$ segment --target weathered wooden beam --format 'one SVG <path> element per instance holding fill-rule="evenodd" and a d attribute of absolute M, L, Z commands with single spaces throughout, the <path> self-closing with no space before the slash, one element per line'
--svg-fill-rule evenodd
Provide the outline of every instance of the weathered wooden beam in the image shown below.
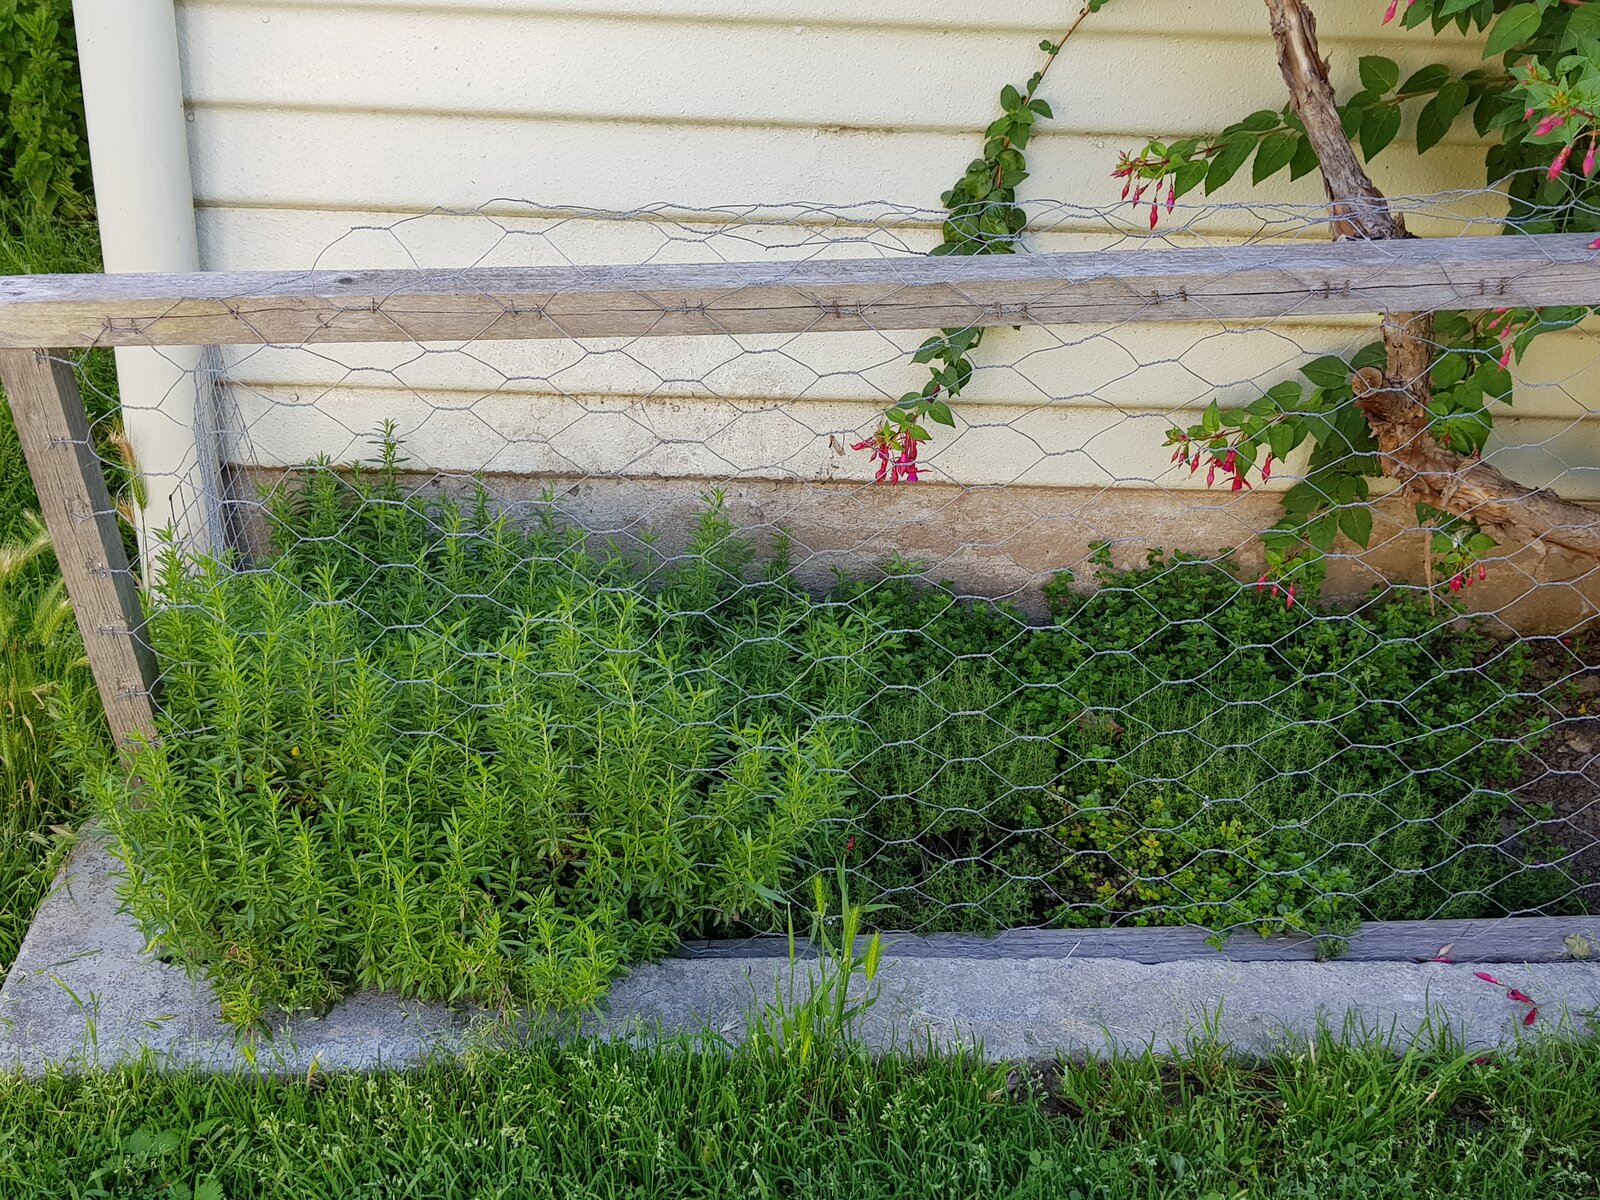
<path fill-rule="evenodd" d="M 954 958 L 1113 958 L 1153 964 L 1201 959 L 1244 962 L 1309 961 L 1334 956 L 1346 961 L 1428 962 L 1442 957 L 1461 963 L 1558 962 L 1572 958 L 1571 945 L 1587 945 L 1600 954 L 1600 917 L 1521 917 L 1492 919 L 1456 919 L 1366 922 L 1341 945 L 1313 937 L 1285 936 L 1263 938 L 1247 930 L 1235 933 L 1219 948 L 1210 943 L 1208 931 L 1197 927 L 1131 927 L 1106 929 L 1010 930 L 993 937 L 955 934 L 884 934 L 886 953 L 904 956 Z M 686 942 L 679 953 L 689 957 L 784 957 L 790 952 L 787 938 Z M 1575 934 L 1584 941 L 1568 943 Z"/>
<path fill-rule="evenodd" d="M 1600 303 L 1600 252 L 1591 251 L 1589 234 L 1321 243 L 1290 241 L 1232 247 L 956 257 L 624 266 L 10 277 L 0 280 L 0 347 L 315 343 L 664 336 L 1167 320 L 1257 320 L 1398 311 Z"/>
<path fill-rule="evenodd" d="M 135 738 L 152 739 L 155 735 L 150 689 L 157 674 L 154 657 L 143 637 L 138 587 L 130 570 L 117 519 L 90 436 L 88 421 L 71 364 L 42 350 L 0 350 L 0 374 L 18 434 L 113 737 L 121 748 Z"/>

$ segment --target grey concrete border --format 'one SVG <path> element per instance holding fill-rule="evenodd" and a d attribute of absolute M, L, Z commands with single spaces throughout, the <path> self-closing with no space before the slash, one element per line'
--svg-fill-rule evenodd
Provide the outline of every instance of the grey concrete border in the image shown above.
<path fill-rule="evenodd" d="M 967 953 L 927 953 L 928 940 L 912 939 L 890 949 L 881 975 L 882 995 L 863 1032 L 873 1046 L 979 1043 L 991 1059 L 1024 1059 L 1130 1049 L 1181 1047 L 1195 1031 L 1210 1024 L 1241 1053 L 1260 1054 L 1315 1034 L 1319 1024 L 1389 1034 L 1400 1047 L 1444 1020 L 1468 1047 L 1511 1046 L 1528 1034 L 1521 1021 L 1527 1009 L 1473 975 L 1484 969 L 1539 1000 L 1535 1031 L 1585 1035 L 1600 1012 L 1600 962 L 1476 962 L 1245 960 L 1220 953 L 1153 962 L 1040 950 L 1036 939 L 993 940 L 981 958 L 971 938 L 945 943 Z M 436 1052 L 459 1053 L 494 1018 L 372 993 L 352 997 L 324 1016 L 287 1018 L 266 1037 L 243 1043 L 221 1019 L 208 987 L 144 953 L 142 938 L 115 898 L 116 860 L 92 838 L 84 838 L 35 920 L 0 994 L 0 1067 L 36 1072 L 52 1063 L 109 1065 L 148 1053 L 166 1065 L 223 1069 L 249 1065 L 285 1070 L 404 1067 Z M 753 995 L 769 996 L 789 964 L 767 944 L 740 955 L 724 943 L 639 968 L 613 986 L 604 1013 L 586 1028 L 599 1037 L 637 1037 L 643 1032 L 741 1034 Z M 1600 948 L 1600 918 L 1574 927 Z"/>

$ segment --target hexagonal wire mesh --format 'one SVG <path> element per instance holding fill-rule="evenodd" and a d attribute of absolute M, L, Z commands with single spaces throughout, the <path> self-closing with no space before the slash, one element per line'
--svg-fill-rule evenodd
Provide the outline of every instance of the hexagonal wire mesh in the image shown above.
<path fill-rule="evenodd" d="M 911 357 L 930 330 L 449 341 L 323 342 L 162 352 L 172 386 L 157 402 L 92 403 L 113 482 L 148 506 L 147 556 L 164 744 L 142 804 L 116 821 L 144 871 L 144 917 L 223 957 L 249 954 L 245 923 L 278 946 L 339 939 L 348 926 L 389 947 L 435 932 L 462 963 L 538 942 L 517 913 L 626 924 L 624 957 L 688 936 L 781 932 L 790 899 L 839 864 L 882 926 L 924 932 L 1136 923 L 1343 933 L 1361 920 L 1593 911 L 1600 873 L 1595 647 L 1583 632 L 1596 596 L 1594 564 L 1507 536 L 1437 575 L 1434 554 L 1460 527 L 1420 528 L 1410 503 L 1375 479 L 1369 548 L 1338 539 L 1304 571 L 1260 584 L 1263 532 L 1309 467 L 1303 444 L 1265 478 L 1259 456 L 1236 488 L 1170 453 L 1165 434 L 1298 380 L 1290 408 L 1353 411 L 1348 386 L 1299 373 L 1323 355 L 1361 364 L 1376 318 L 1297 316 L 1021 326 L 989 331 L 949 428 L 932 427 L 913 481 L 878 480 L 871 442 L 885 406 L 928 378 Z M 935 243 L 942 214 L 884 205 L 593 212 L 499 202 L 352 229 L 317 255 L 311 279 L 345 268 L 910 260 Z M 1596 487 L 1594 335 L 1574 327 L 1547 335 L 1520 361 L 1485 457 L 1515 479 L 1586 499 Z M 1320 208 L 1180 209 L 1155 241 L 1216 247 L 1327 238 Z M 1146 243 L 1117 212 L 1038 202 L 1025 240 L 1032 250 L 1107 250 Z M 1500 232 L 1501 195 L 1488 191 L 1397 201 L 1417 231 L 1438 235 Z M 1468 359 L 1467 374 L 1498 359 L 1498 343 Z M 368 945 L 360 980 L 385 982 Z"/>

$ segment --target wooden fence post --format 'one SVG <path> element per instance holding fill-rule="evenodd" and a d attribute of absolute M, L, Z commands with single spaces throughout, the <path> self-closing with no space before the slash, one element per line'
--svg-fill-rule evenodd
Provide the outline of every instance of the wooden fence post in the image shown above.
<path fill-rule="evenodd" d="M 71 363 L 45 350 L 0 349 L 0 373 L 14 421 L 113 737 L 121 750 L 134 740 L 155 738 L 151 693 L 156 671 L 154 655 L 143 635 L 140 599 L 98 457 L 91 442 L 88 420 Z"/>

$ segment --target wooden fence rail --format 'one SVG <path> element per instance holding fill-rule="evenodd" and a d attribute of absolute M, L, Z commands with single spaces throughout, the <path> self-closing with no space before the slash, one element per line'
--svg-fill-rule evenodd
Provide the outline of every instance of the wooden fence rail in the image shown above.
<path fill-rule="evenodd" d="M 1589 250 L 1590 234 L 1339 243 L 1284 242 L 1235 247 L 940 258 L 919 257 L 682 265 L 14 277 L 0 280 L 0 347 L 43 348 L 670 336 L 1170 320 L 1243 320 L 1446 309 L 1600 303 L 1600 252 Z"/>
<path fill-rule="evenodd" d="M 1245 320 L 1505 306 L 1600 305 L 1600 258 L 1588 234 L 1334 243 L 1282 242 L 1248 246 L 952 258 L 917 257 L 691 265 L 656 264 L 592 267 L 9 277 L 0 280 L 0 373 L 113 732 L 120 742 L 153 735 L 154 662 L 141 632 L 139 600 L 71 368 L 61 352 L 97 346 L 166 346 L 669 336 L 1172 320 Z"/>

